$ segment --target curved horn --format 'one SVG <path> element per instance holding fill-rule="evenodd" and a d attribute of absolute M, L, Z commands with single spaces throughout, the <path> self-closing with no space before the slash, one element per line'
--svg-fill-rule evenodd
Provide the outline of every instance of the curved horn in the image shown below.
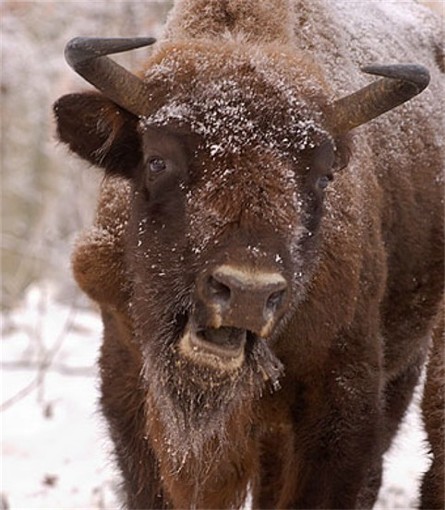
<path fill-rule="evenodd" d="M 65 58 L 69 65 L 79 74 L 103 93 L 107 97 L 123 108 L 138 116 L 149 114 L 147 101 L 151 97 L 147 85 L 138 77 L 107 57 L 108 54 L 118 53 L 150 45 L 157 41 L 153 38 L 99 38 L 77 37 L 68 42 L 65 48 Z"/>
<path fill-rule="evenodd" d="M 352 129 L 361 125 L 407 101 L 424 90 L 429 83 L 430 77 L 428 69 L 423 66 L 414 64 L 404 65 L 378 65 L 368 66 L 361 69 L 365 73 L 384 77 L 383 79 L 376 81 L 352 94 L 338 100 L 332 104 L 329 115 L 332 127 L 336 135 L 344 134 Z"/>

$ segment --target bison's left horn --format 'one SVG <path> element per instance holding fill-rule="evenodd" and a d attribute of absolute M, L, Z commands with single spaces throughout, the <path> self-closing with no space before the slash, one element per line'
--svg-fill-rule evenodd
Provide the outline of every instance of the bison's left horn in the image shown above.
<path fill-rule="evenodd" d="M 107 55 L 126 51 L 151 45 L 157 40 L 150 38 L 100 38 L 78 37 L 68 42 L 65 49 L 65 57 L 69 65 L 79 74 L 102 92 L 110 99 L 123 108 L 136 115 L 141 116 L 148 114 L 152 107 L 150 103 L 150 94 L 147 86 L 141 79 L 110 59 Z"/>
<path fill-rule="evenodd" d="M 362 68 L 362 72 L 383 77 L 383 79 L 376 81 L 352 94 L 338 100 L 332 104 L 329 116 L 331 125 L 336 135 L 341 135 L 369 121 L 409 100 L 424 90 L 430 82 L 430 73 L 424 66 L 413 64 L 403 65 L 375 65 Z"/>

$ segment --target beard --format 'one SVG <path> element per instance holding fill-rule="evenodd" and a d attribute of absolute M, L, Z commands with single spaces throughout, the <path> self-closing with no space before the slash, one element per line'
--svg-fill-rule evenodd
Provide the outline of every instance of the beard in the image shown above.
<path fill-rule="evenodd" d="M 250 428 L 254 417 L 254 403 L 267 390 L 272 392 L 279 389 L 279 379 L 284 367 L 272 352 L 264 339 L 253 337 L 247 342 L 244 362 L 238 369 L 229 371 L 206 366 L 180 355 L 175 344 L 165 347 L 161 353 L 146 352 L 143 374 L 148 389 L 147 410 L 148 427 L 155 421 L 159 421 L 156 435 L 161 443 L 163 449 L 168 451 L 170 468 L 178 474 L 189 461 L 194 466 L 206 466 L 210 470 L 215 458 L 221 458 L 221 454 L 229 448 L 242 447 L 242 441 L 246 439 L 246 427 Z"/>

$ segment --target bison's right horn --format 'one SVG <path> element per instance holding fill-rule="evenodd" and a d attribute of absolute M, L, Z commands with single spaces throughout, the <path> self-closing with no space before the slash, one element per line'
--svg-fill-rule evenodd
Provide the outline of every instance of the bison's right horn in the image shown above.
<path fill-rule="evenodd" d="M 79 74 L 103 93 L 107 97 L 123 108 L 138 116 L 143 116 L 150 113 L 150 94 L 147 86 L 141 79 L 110 59 L 106 55 L 130 50 L 151 45 L 157 40 L 153 38 L 99 38 L 77 37 L 68 42 L 65 49 L 65 57 L 69 65 Z"/>
<path fill-rule="evenodd" d="M 413 64 L 403 65 L 375 65 L 362 68 L 365 73 L 384 77 L 383 79 L 376 81 L 352 94 L 336 101 L 331 107 L 329 117 L 332 128 L 336 135 L 344 134 L 407 101 L 424 90 L 429 83 L 430 79 L 429 71 L 424 66 Z"/>

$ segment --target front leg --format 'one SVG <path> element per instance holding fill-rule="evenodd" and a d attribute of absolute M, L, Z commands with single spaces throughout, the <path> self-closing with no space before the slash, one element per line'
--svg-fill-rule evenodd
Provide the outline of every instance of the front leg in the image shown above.
<path fill-rule="evenodd" d="M 342 508 L 372 508 L 380 485 L 381 467 L 380 442 L 382 423 L 380 396 L 379 371 L 372 370 L 369 365 L 363 364 L 353 369 L 337 372 L 330 369 L 325 375 L 318 374 L 305 382 L 288 377 L 284 380 L 281 392 L 273 397 L 269 397 L 264 407 L 273 410 L 262 418 L 265 427 L 261 436 L 261 469 L 259 477 L 253 485 L 254 508 Z"/>
<path fill-rule="evenodd" d="M 133 350 L 120 320 L 110 314 L 103 314 L 105 328 L 104 341 L 99 362 L 101 378 L 101 407 L 108 424 L 111 437 L 114 444 L 117 463 L 123 478 L 123 489 L 126 509 L 162 509 L 170 508 L 162 489 L 157 460 L 149 442 L 146 427 L 145 403 L 146 395 L 140 381 L 141 365 L 137 352 Z"/>
<path fill-rule="evenodd" d="M 298 404 L 295 408 L 294 417 L 295 429 L 295 459 L 293 463 L 298 469 L 293 493 L 291 497 L 284 493 L 276 506 L 280 508 L 372 508 L 379 486 L 381 463 L 381 451 L 380 438 L 382 434 L 383 420 L 381 406 L 381 371 L 378 363 L 372 364 L 368 361 L 361 361 L 356 353 L 342 351 L 331 355 L 322 374 L 313 374 L 312 379 L 307 382 L 304 397 L 304 405 Z M 368 495 L 366 502 L 363 497 L 364 493 Z"/>
<path fill-rule="evenodd" d="M 382 426 L 380 378 L 379 371 L 366 363 L 354 363 L 344 366 L 333 364 L 325 373 L 325 377 L 313 387 L 308 387 L 306 399 L 306 409 L 300 419 L 296 415 L 296 456 L 299 460 L 298 482 L 292 499 L 279 501 L 278 508 L 310 508 L 353 509 L 359 506 L 359 494 L 367 493 L 367 488 L 375 473 L 375 466 L 380 466 L 381 449 L 379 440 Z M 369 502 L 360 501 L 360 507 L 371 507 L 376 487 L 372 488 Z"/>
<path fill-rule="evenodd" d="M 311 450 L 303 461 L 304 471 L 301 475 L 298 494 L 292 502 L 285 507 L 303 509 L 314 508 L 339 509 L 372 508 L 372 504 L 380 483 L 381 463 L 375 459 L 378 451 L 372 443 L 377 436 L 375 423 L 370 423 L 361 429 L 363 437 L 333 433 L 330 441 L 325 437 L 319 437 L 320 446 Z M 359 495 L 366 494 L 366 503 Z M 378 471 L 373 470 L 377 464 Z M 377 483 L 372 483 L 375 478 Z"/>

